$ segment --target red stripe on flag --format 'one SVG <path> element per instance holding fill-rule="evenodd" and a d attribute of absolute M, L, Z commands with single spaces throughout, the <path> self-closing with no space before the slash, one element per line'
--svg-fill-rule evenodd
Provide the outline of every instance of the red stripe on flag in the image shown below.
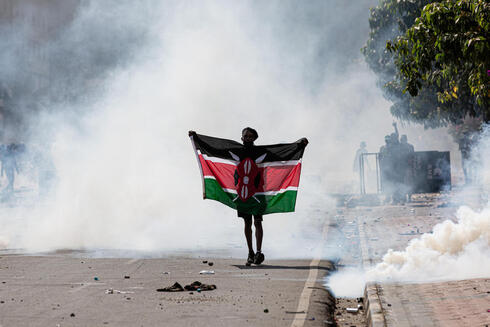
<path fill-rule="evenodd" d="M 265 188 L 259 186 L 258 192 L 278 191 L 290 187 L 298 187 L 300 178 L 301 167 L 301 163 L 294 165 L 273 166 L 261 167 L 259 169 L 260 174 L 263 178 Z M 236 167 L 235 165 L 214 162 L 204 159 L 202 155 L 199 155 L 199 159 L 202 167 L 204 177 L 211 176 L 215 177 L 218 182 L 223 188 L 232 189 L 236 189 L 234 182 L 234 174 Z"/>

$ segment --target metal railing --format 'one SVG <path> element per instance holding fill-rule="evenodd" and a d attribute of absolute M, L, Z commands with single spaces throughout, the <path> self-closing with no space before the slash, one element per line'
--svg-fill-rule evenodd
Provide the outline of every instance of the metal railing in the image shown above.
<path fill-rule="evenodd" d="M 375 160 L 375 164 L 376 170 L 375 168 L 376 178 L 376 194 L 382 193 L 381 192 L 381 178 L 379 160 L 379 153 L 362 153 L 359 157 L 359 167 L 360 189 L 360 194 L 367 194 L 366 191 L 366 181 L 365 170 L 367 159 L 368 158 L 374 156 Z"/>

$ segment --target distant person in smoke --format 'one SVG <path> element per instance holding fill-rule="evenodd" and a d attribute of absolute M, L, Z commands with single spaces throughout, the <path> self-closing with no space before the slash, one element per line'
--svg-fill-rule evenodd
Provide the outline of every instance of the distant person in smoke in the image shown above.
<path fill-rule="evenodd" d="M 386 196 L 385 203 L 391 202 L 393 195 L 394 188 L 393 167 L 393 152 L 392 137 L 389 135 L 385 135 L 385 144 L 379 148 L 379 158 L 381 178 L 381 185 L 382 189 Z"/>
<path fill-rule="evenodd" d="M 471 142 L 470 133 L 468 132 L 464 132 L 462 137 L 459 141 L 458 143 L 460 152 L 461 152 L 462 164 L 465 182 L 465 184 L 467 184 L 471 183 L 471 174 L 469 173 L 470 167 L 469 163 L 471 155 Z"/>
<path fill-rule="evenodd" d="M 246 264 L 248 265 L 255 264 L 260 264 L 266 259 L 262 252 L 263 230 L 262 222 L 263 220 L 263 215 L 254 215 L 247 213 L 237 211 L 237 216 L 244 219 L 244 232 L 249 252 Z M 254 142 L 258 139 L 258 132 L 254 129 L 250 127 L 246 127 L 242 131 L 241 139 L 245 148 L 245 152 L 249 154 L 251 157 L 255 157 L 253 154 L 255 150 Z M 256 247 L 257 252 L 254 252 L 253 243 L 252 224 L 252 220 L 255 227 Z M 306 147 L 309 141 L 305 138 L 303 138 L 298 141 L 301 147 Z M 189 131 L 189 136 L 196 136 L 196 131 Z M 256 179 L 252 182 L 257 185 L 260 181 Z M 235 184 L 237 180 L 237 171 L 235 171 Z"/>
<path fill-rule="evenodd" d="M 414 147 L 412 144 L 408 143 L 408 140 L 407 135 L 401 135 L 400 140 L 401 145 L 402 147 L 402 151 L 409 153 L 413 153 L 414 151 Z"/>
<path fill-rule="evenodd" d="M 353 172 L 358 173 L 359 173 L 360 169 L 360 162 L 362 154 L 368 153 L 366 142 L 362 141 L 360 144 L 360 147 L 356 152 L 353 165 Z"/>
<path fill-rule="evenodd" d="M 411 200 L 411 195 L 413 190 L 414 176 L 414 146 L 408 143 L 408 139 L 406 135 L 402 135 L 400 139 L 401 166 L 401 172 L 403 175 L 403 195 L 409 203 Z"/>
<path fill-rule="evenodd" d="M 478 141 L 478 136 L 475 132 L 472 136 L 472 133 L 468 131 L 465 131 L 460 139 L 458 143 L 461 154 L 462 159 L 462 163 L 465 181 L 465 184 L 470 184 L 474 182 L 478 175 L 477 171 L 477 167 L 479 164 L 480 158 L 478 158 L 478 152 L 472 149 L 477 145 Z"/>
<path fill-rule="evenodd" d="M 404 203 L 403 189 L 404 177 L 404 166 L 402 158 L 402 147 L 400 143 L 399 137 L 399 133 L 396 122 L 393 122 L 392 126 L 393 125 L 395 132 L 390 134 L 390 144 L 388 148 L 389 155 L 391 160 L 390 175 L 392 187 L 392 191 L 391 195 L 393 204 L 400 204 Z"/>
<path fill-rule="evenodd" d="M 15 172 L 20 173 L 18 168 L 17 163 L 15 156 L 15 144 L 11 144 L 6 147 L 6 149 L 1 156 L 1 176 L 3 177 L 5 172 L 8 182 L 8 184 L 5 190 L 8 194 L 13 193 L 14 188 Z"/>

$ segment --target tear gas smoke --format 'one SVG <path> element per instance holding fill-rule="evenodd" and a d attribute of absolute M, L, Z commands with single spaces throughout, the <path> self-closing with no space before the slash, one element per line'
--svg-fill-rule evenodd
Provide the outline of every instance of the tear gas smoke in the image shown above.
<path fill-rule="evenodd" d="M 482 192 L 485 199 L 479 198 L 486 204 L 483 210 L 474 210 L 466 206 L 460 207 L 456 214 L 457 218 L 456 222 L 448 220 L 434 226 L 432 232 L 424 234 L 419 238 L 413 239 L 403 251 L 395 251 L 391 249 L 384 255 L 381 262 L 366 272 L 360 269 L 355 269 L 340 271 L 329 277 L 326 285 L 338 296 L 356 297 L 362 295 L 365 281 L 404 282 L 424 282 L 448 280 L 457 280 L 473 278 L 488 278 L 490 274 L 490 205 L 488 201 L 490 166 L 490 147 L 489 126 L 484 126 L 479 144 L 473 149 L 472 166 L 479 167 L 478 171 L 483 188 L 478 187 L 478 192 Z M 460 192 L 456 193 L 453 198 L 459 201 L 470 201 L 469 190 L 465 188 Z"/>
<path fill-rule="evenodd" d="M 425 282 L 449 280 L 457 280 L 473 278 L 486 278 L 490 276 L 490 207 L 480 212 L 476 212 L 468 207 L 462 207 L 457 212 L 458 222 L 447 220 L 434 226 L 433 232 L 424 234 L 420 238 L 412 239 L 404 251 L 395 251 L 391 249 L 384 255 L 382 261 L 374 267 L 366 271 L 359 268 L 351 268 L 337 272 L 328 277 L 325 284 L 336 296 L 345 297 L 357 297 L 362 296 L 366 281 L 393 282 Z"/>
<path fill-rule="evenodd" d="M 367 272 L 368 279 L 372 280 L 417 281 L 415 282 L 486 277 L 490 277 L 490 207 L 478 213 L 467 207 L 462 207 L 457 211 L 458 223 L 447 220 L 435 226 L 432 234 L 424 234 L 419 238 L 412 240 L 404 251 L 395 251 L 391 250 L 383 257 L 383 261 L 373 269 Z"/>
<path fill-rule="evenodd" d="M 359 268 L 355 268 L 351 267 L 341 271 L 335 272 L 327 277 L 327 282 L 325 286 L 332 291 L 336 297 L 359 297 L 363 296 L 364 289 L 366 282 L 366 275 L 364 271 Z"/>
<path fill-rule="evenodd" d="M 309 257 L 319 240 L 328 200 L 326 192 L 339 190 L 337 181 L 352 181 L 352 157 L 361 139 L 373 150 L 381 145 L 385 131 L 390 125 L 389 105 L 375 86 L 375 79 L 362 60 L 359 50 L 368 35 L 368 6 L 376 4 L 374 0 L 362 5 L 340 1 L 303 3 L 290 2 L 242 3 L 219 1 L 149 2 L 147 11 L 141 11 L 139 5 L 119 2 L 90 2 L 79 10 L 63 37 L 49 44 L 50 52 L 59 56 L 62 76 L 67 74 L 77 82 L 71 85 L 66 78 L 57 78 L 55 85 L 66 85 L 58 90 L 63 96 L 48 98 L 44 106 L 50 109 L 42 111 L 31 120 L 27 142 L 37 143 L 41 148 L 50 149 L 58 180 L 55 190 L 43 205 L 1 211 L 0 234 L 9 238 L 11 247 L 39 251 L 62 248 L 83 249 L 128 249 L 146 251 L 168 251 L 183 249 L 199 251 L 229 247 L 241 256 L 245 254 L 242 226 L 234 211 L 212 201 L 202 201 L 199 171 L 186 133 L 190 129 L 205 134 L 238 140 L 243 126 L 252 126 L 260 132 L 259 144 L 295 141 L 304 135 L 311 140 L 304 157 L 303 175 L 296 213 L 265 216 L 264 250 L 271 257 Z M 78 93 L 87 80 L 97 80 L 95 93 L 82 97 Z M 67 48 L 72 50 L 70 62 L 61 54 Z M 75 71 L 90 72 L 76 76 Z M 352 149 L 352 155 L 346 155 L 346 149 Z"/>
<path fill-rule="evenodd" d="M 8 247 L 9 243 L 8 239 L 7 239 L 4 237 L 0 236 L 0 250 L 2 250 Z"/>

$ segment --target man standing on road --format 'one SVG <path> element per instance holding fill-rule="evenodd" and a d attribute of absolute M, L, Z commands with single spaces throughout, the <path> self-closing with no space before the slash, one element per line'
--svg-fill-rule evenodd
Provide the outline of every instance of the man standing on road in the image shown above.
<path fill-rule="evenodd" d="M 262 252 L 263 230 L 262 224 L 263 218 L 262 214 L 252 214 L 245 212 L 243 212 L 237 209 L 237 216 L 244 219 L 244 232 L 249 252 L 246 264 L 248 266 L 253 263 L 258 265 L 264 261 L 265 257 Z M 244 146 L 244 150 L 241 156 L 254 158 L 258 156 L 256 154 L 257 150 L 253 142 L 258 138 L 258 134 L 256 130 L 250 127 L 246 127 L 242 131 L 241 139 Z M 253 181 L 248 181 L 245 183 L 253 183 L 256 189 L 262 183 L 260 174 L 257 174 Z M 255 227 L 256 247 L 257 252 L 254 252 L 253 244 L 252 225 L 252 218 Z M 298 141 L 298 145 L 303 149 L 308 143 L 307 138 L 303 138 Z M 235 186 L 238 185 L 239 176 L 238 167 L 234 174 Z M 189 131 L 189 137 L 196 137 L 197 135 L 195 131 Z"/>

